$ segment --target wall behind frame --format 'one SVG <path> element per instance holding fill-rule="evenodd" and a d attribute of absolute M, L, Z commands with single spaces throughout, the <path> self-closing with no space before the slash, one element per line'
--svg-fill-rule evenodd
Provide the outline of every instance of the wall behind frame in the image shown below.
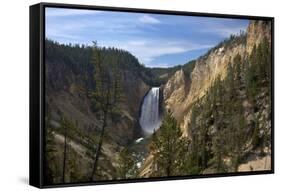
<path fill-rule="evenodd" d="M 0 138 L 0 149 L 1 153 L 0 162 L 0 170 L 1 190 L 38 190 L 28 185 L 28 173 L 29 149 L 28 145 L 29 113 L 29 50 L 28 46 L 29 36 L 29 18 L 28 20 L 29 5 L 40 2 L 36 0 L 21 1 L 15 0 L 2 1 L 0 14 L 1 28 L 0 32 L 1 52 L 1 59 L 0 82 L 1 91 L 0 98 L 1 129 Z M 278 128 L 281 124 L 281 101 L 277 99 L 281 96 L 281 86 L 275 86 L 275 162 L 275 175 L 266 175 L 235 177 L 171 181 L 163 182 L 140 183 L 134 184 L 107 185 L 91 187 L 91 186 L 67 188 L 67 190 L 92 190 L 109 191 L 122 190 L 126 191 L 161 190 L 227 190 L 266 190 L 277 187 L 281 177 L 281 171 L 279 162 L 281 159 L 279 146 L 281 143 L 279 136 L 281 133 Z M 59 3 L 90 4 L 113 6 L 157 9 L 163 9 L 202 12 L 271 16 L 275 17 L 275 74 L 281 74 L 281 60 L 277 52 L 280 52 L 280 39 L 278 35 L 281 33 L 281 14 L 278 8 L 278 1 L 273 0 L 263 1 L 259 0 L 253 1 L 238 0 L 231 2 L 220 0 L 207 1 L 201 0 L 189 1 L 179 0 L 96 0 L 58 0 L 53 2 Z M 276 75 L 275 81 L 277 85 L 281 79 L 281 75 Z M 59 191 L 64 189 L 54 189 Z"/>

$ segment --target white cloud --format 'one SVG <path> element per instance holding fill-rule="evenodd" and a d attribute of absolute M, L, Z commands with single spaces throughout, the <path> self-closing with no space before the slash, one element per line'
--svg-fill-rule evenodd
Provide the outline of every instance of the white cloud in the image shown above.
<path fill-rule="evenodd" d="M 147 24 L 158 24 L 161 22 L 159 20 L 149 15 L 144 15 L 140 17 L 139 20 L 141 22 Z"/>
<path fill-rule="evenodd" d="M 153 61 L 155 59 L 158 57 L 166 55 L 177 54 L 195 50 L 205 49 L 206 48 L 210 48 L 214 45 L 202 44 L 198 44 L 186 41 L 168 40 L 143 40 L 138 40 L 119 41 L 101 42 L 100 46 L 111 47 L 115 47 L 120 48 L 126 50 L 130 52 L 137 57 L 140 61 L 142 63 L 149 66 Z"/>

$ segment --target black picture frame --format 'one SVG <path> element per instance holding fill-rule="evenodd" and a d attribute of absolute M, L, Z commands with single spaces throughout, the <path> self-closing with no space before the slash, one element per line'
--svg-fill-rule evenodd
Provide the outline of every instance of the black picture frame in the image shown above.
<path fill-rule="evenodd" d="M 97 185 L 104 184 L 129 183 L 139 182 L 156 181 L 202 178 L 221 177 L 238 176 L 251 175 L 270 174 L 274 173 L 274 18 L 270 17 L 243 15 L 220 14 L 214 13 L 205 13 L 189 12 L 164 10 L 146 9 L 142 9 L 114 7 L 110 7 L 87 5 L 64 4 L 52 3 L 41 3 L 30 6 L 30 56 L 30 114 L 29 153 L 29 184 L 39 188 L 48 188 L 72 186 Z M 272 111 L 271 145 L 272 150 L 271 157 L 271 170 L 256 171 L 248 172 L 222 173 L 217 174 L 199 175 L 179 176 L 169 177 L 132 179 L 122 180 L 116 180 L 92 182 L 70 183 L 50 185 L 46 185 L 44 182 L 44 175 L 43 171 L 44 167 L 44 146 L 45 138 L 44 134 L 45 98 L 45 31 L 45 8 L 49 7 L 54 8 L 72 8 L 86 10 L 94 10 L 141 13 L 152 13 L 170 15 L 195 16 L 202 17 L 231 18 L 236 19 L 264 20 L 271 21 L 271 29 L 272 69 L 271 97 L 272 105 Z"/>

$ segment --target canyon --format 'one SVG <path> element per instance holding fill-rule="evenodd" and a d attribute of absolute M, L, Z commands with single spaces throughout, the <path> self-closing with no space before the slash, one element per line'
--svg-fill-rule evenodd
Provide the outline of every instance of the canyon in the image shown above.
<path fill-rule="evenodd" d="M 120 155 L 124 149 L 130 151 L 137 163 L 137 174 L 132 177 L 149 177 L 153 171 L 153 160 L 154 156 L 150 151 L 153 134 L 157 131 L 161 131 L 162 118 L 169 112 L 175 118 L 180 127 L 183 137 L 192 143 L 192 113 L 199 102 L 205 103 L 204 98 L 208 96 L 217 80 L 223 81 L 227 79 L 230 65 L 235 66 L 235 58 L 238 54 L 242 59 L 248 59 L 252 53 L 263 41 L 267 41 L 271 46 L 271 23 L 266 21 L 250 21 L 247 31 L 232 37 L 222 42 L 194 61 L 179 67 L 160 69 L 150 69 L 140 65 L 137 59 L 127 51 L 113 49 L 103 50 L 106 57 L 105 63 L 114 63 L 117 57 L 120 62 L 118 66 L 121 72 L 118 78 L 122 92 L 117 114 L 112 112 L 108 118 L 99 166 L 97 180 L 108 180 L 119 179 Z M 69 47 L 47 40 L 46 67 L 46 111 L 49 121 L 46 128 L 50 130 L 49 136 L 54 138 L 52 148 L 58 151 L 47 157 L 48 162 L 55 158 L 46 171 L 54 171 L 59 175 L 62 170 L 57 170 L 63 157 L 61 153 L 64 140 L 61 129 L 61 118 L 64 117 L 71 120 L 75 124 L 79 137 L 70 135 L 68 145 L 70 154 L 69 159 L 76 161 L 73 165 L 78 171 L 76 181 L 85 181 L 91 172 L 93 160 L 91 152 L 96 149 L 96 145 L 102 130 L 102 114 L 91 100 L 91 93 L 96 87 L 93 81 L 93 68 L 90 62 L 91 58 L 91 47 Z M 244 94 L 246 90 L 239 90 L 245 111 L 246 124 L 252 123 L 254 117 L 258 119 L 260 125 L 270 131 L 271 127 L 271 115 L 268 111 L 270 97 L 264 89 L 257 96 L 257 108 L 254 108 Z M 244 160 L 237 169 L 260 170 L 262 165 L 267 169 L 271 168 L 270 162 L 264 165 L 265 161 L 270 161 L 270 145 L 260 146 L 267 154 L 261 157 L 252 146 L 252 140 L 249 140 L 245 149 L 241 149 Z M 202 174 L 215 173 L 212 164 L 202 170 Z M 72 171 L 68 170 L 66 178 L 67 183 L 72 181 Z M 51 176 L 53 182 L 60 183 L 60 178 Z M 224 159 L 226 165 L 230 162 L 226 156 Z M 82 166 L 84 169 L 78 170 L 78 166 Z M 69 55 L 80 55 L 75 57 Z M 90 145 L 88 140 L 92 141 Z"/>

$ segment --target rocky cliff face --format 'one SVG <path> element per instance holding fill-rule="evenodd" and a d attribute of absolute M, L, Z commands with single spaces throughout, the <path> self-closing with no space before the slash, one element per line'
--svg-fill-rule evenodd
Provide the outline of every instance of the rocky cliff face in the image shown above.
<path fill-rule="evenodd" d="M 174 74 L 166 84 L 164 87 L 163 95 L 165 100 L 166 109 L 171 111 L 176 119 L 179 120 L 182 118 L 182 114 L 184 109 L 183 104 L 189 92 L 190 86 L 190 81 L 189 77 L 186 77 L 182 69 L 181 69 Z"/>
<path fill-rule="evenodd" d="M 270 22 L 262 21 L 250 21 L 246 34 L 243 34 L 238 38 L 231 39 L 227 42 L 221 43 L 211 50 L 205 55 L 199 58 L 196 62 L 195 67 L 192 72 L 190 78 L 186 79 L 181 71 L 176 72 L 169 80 L 166 84 L 164 90 L 164 99 L 166 104 L 166 108 L 171 110 L 174 116 L 180 124 L 185 136 L 188 136 L 188 125 L 190 117 L 190 109 L 193 103 L 200 98 L 205 95 L 206 91 L 210 88 L 214 81 L 218 78 L 224 79 L 226 74 L 228 64 L 230 63 L 237 54 L 241 55 L 242 57 L 249 56 L 254 46 L 259 44 L 265 37 L 271 43 L 271 27 Z"/>
<path fill-rule="evenodd" d="M 271 23 L 266 21 L 251 21 L 247 30 L 247 53 L 250 54 L 252 50 L 255 45 L 257 46 L 264 38 L 271 43 Z"/>

